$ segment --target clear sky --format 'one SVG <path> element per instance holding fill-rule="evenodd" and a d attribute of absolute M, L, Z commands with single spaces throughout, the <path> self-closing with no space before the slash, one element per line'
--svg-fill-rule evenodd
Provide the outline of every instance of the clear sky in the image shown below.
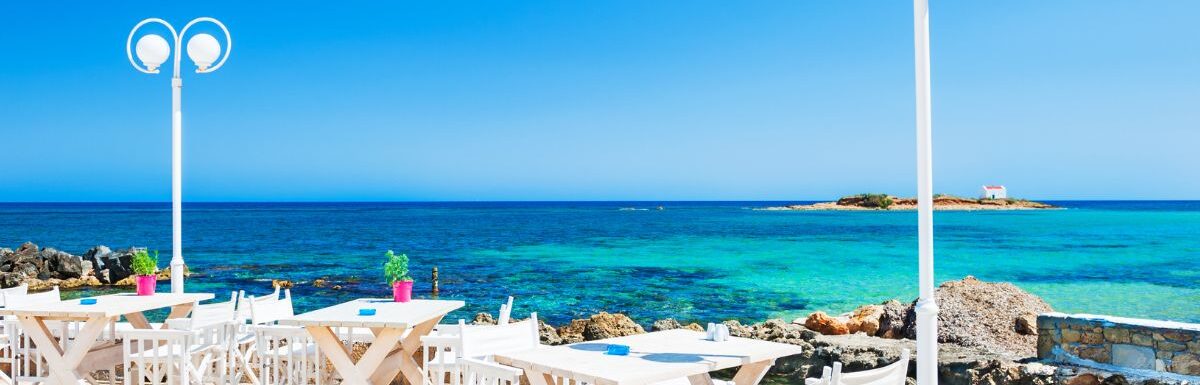
<path fill-rule="evenodd" d="M 344 2 L 159 2 L 22 2 L 4 5 L 0 36 L 5 51 L 0 66 L 0 201 L 170 201 L 170 75 L 144 75 L 128 65 L 123 45 L 130 28 L 144 17 L 161 17 L 179 26 L 198 16 L 218 17 L 233 31 L 234 51 L 225 68 L 200 76 L 184 58 L 185 201 L 402 200 L 808 200 L 862 192 L 914 193 L 915 177 L 911 4 L 906 1 L 432 1 L 379 4 Z M 1012 195 L 1038 199 L 1200 199 L 1200 2 L 1192 1 L 932 1 L 935 180 L 937 192 L 972 194 L 984 183 L 1007 184 Z"/>

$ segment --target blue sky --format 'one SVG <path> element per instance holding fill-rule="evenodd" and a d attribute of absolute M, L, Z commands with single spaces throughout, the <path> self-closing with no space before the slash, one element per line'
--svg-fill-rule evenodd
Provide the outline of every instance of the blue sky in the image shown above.
<path fill-rule="evenodd" d="M 196 2 L 9 4 L 0 31 L 6 54 L 0 65 L 1 201 L 168 201 L 170 197 L 170 76 L 138 74 L 127 62 L 123 44 L 130 28 L 144 17 L 162 17 L 179 26 L 196 16 L 218 17 L 232 30 L 235 45 L 229 64 L 215 73 L 198 75 L 184 59 L 185 201 L 390 200 L 805 200 L 870 191 L 910 194 L 915 190 L 911 4 L 904 1 L 686 1 L 305 3 Z M 1197 1 L 1033 1 L 973 2 L 934 0 L 932 25 L 936 191 L 971 195 L 984 183 L 1006 183 L 1013 195 L 1041 199 L 1200 199 L 1200 46 Z"/>

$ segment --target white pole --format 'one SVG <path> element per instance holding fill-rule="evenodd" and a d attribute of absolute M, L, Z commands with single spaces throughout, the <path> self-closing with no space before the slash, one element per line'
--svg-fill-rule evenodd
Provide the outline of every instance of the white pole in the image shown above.
<path fill-rule="evenodd" d="M 934 385 L 938 384 L 937 320 L 938 308 L 934 294 L 933 207 L 930 72 L 928 0 L 914 0 L 914 36 L 916 107 L 918 225 L 919 261 L 919 299 L 915 310 L 917 318 L 917 380 L 919 385 Z"/>
<path fill-rule="evenodd" d="M 172 223 L 173 229 L 171 271 L 171 292 L 181 294 L 184 290 L 184 262 L 182 254 L 182 126 L 181 97 L 182 81 L 176 69 L 176 76 L 172 78 Z"/>

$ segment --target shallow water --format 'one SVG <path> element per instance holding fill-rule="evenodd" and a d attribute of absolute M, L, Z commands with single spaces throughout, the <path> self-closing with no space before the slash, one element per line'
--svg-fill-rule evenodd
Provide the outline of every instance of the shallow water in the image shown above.
<path fill-rule="evenodd" d="M 190 291 L 226 292 L 239 289 L 257 293 L 268 292 L 270 278 L 293 279 L 299 310 L 307 310 L 358 297 L 390 295 L 381 277 L 382 253 L 389 248 L 412 256 L 417 297 L 428 297 L 430 268 L 439 267 L 443 298 L 465 299 L 469 306 L 450 317 L 467 317 L 477 311 L 495 312 L 505 295 L 517 296 L 516 316 L 533 311 L 554 324 L 602 310 L 628 313 L 643 324 L 667 317 L 701 321 L 797 316 L 815 310 L 843 312 L 860 304 L 898 298 L 909 301 L 917 294 L 916 219 L 915 212 L 801 212 L 755 211 L 747 208 L 780 204 L 768 202 L 558 202 L 554 203 L 201 203 L 185 205 L 185 246 L 187 263 L 198 273 L 187 284 Z M 936 212 L 937 281 L 974 275 L 984 280 L 1012 282 L 1046 299 L 1056 310 L 1200 322 L 1200 202 L 1058 202 L 1066 211 Z M 170 204 L 88 204 L 0 204 L 0 246 L 14 248 L 26 240 L 78 254 L 99 243 L 112 247 L 143 246 L 161 250 L 163 267 L 170 260 Z M 318 277 L 343 286 L 341 290 L 311 286 Z M 621 207 L 652 208 L 644 211 L 625 210 Z"/>

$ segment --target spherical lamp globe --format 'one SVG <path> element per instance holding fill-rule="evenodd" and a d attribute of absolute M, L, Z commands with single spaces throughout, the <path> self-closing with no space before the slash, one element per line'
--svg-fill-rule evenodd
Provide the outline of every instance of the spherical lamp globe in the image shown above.
<path fill-rule="evenodd" d="M 189 58 L 199 67 L 199 71 L 207 70 L 220 56 L 221 47 L 216 38 L 211 35 L 202 33 L 196 35 L 189 39 L 186 47 Z"/>
<path fill-rule="evenodd" d="M 149 34 L 140 38 L 135 45 L 136 54 L 139 60 L 146 66 L 148 70 L 153 72 L 167 60 L 170 54 L 170 47 L 167 41 L 163 37 L 153 34 Z"/>

